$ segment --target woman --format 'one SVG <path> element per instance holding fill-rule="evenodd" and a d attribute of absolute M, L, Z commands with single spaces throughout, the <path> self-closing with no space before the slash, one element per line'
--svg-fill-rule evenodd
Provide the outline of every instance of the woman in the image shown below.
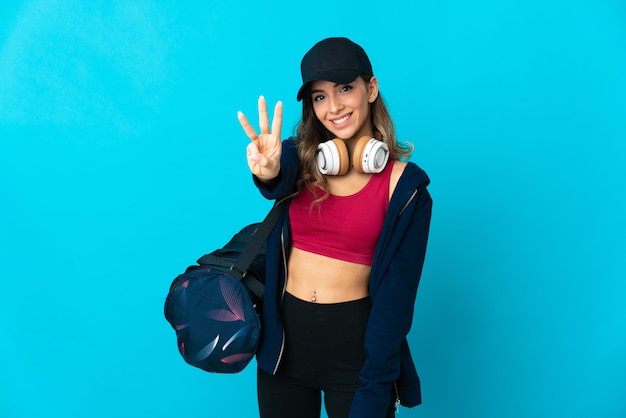
<path fill-rule="evenodd" d="M 405 338 L 411 327 L 414 303 L 426 249 L 432 202 L 426 187 L 429 182 L 427 175 L 413 163 L 405 162 L 413 146 L 396 142 L 393 123 L 381 98 L 369 59 L 360 46 L 345 38 L 329 38 L 318 43 L 303 57 L 301 68 L 303 83 L 296 98 L 303 103 L 302 118 L 295 137 L 281 141 L 282 103 L 276 103 L 271 130 L 265 99 L 259 98 L 260 135 L 240 111 L 237 117 L 251 142 L 247 149 L 247 159 L 255 183 L 266 198 L 280 200 L 288 198 L 289 209 L 268 240 L 266 291 L 261 318 L 263 335 L 257 358 L 259 368 L 257 384 L 261 418 L 320 417 L 322 393 L 329 418 L 393 417 L 396 403 L 411 407 L 421 403 L 420 384 Z"/>

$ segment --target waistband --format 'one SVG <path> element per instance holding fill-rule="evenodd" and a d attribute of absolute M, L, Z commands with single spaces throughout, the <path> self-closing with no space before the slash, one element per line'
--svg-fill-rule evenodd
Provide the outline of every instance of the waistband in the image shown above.
<path fill-rule="evenodd" d="M 369 309 L 371 306 L 371 300 L 369 296 L 354 300 L 342 302 L 328 303 L 320 303 L 303 300 L 285 291 L 283 299 L 283 305 L 305 310 L 312 312 L 350 312 L 365 309 Z"/>

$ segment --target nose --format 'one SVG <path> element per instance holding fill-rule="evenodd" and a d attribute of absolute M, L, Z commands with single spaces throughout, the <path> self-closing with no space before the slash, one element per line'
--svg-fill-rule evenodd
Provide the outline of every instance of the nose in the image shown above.
<path fill-rule="evenodd" d="M 330 95 L 329 100 L 329 111 L 332 113 L 338 113 L 342 110 L 343 106 L 340 100 L 337 96 L 333 95 Z"/>

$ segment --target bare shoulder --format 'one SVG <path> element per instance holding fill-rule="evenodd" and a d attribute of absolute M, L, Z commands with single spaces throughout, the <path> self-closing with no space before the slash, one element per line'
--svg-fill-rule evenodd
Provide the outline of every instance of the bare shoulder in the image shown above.
<path fill-rule="evenodd" d="M 407 166 L 407 162 L 399 161 L 396 160 L 394 163 L 390 179 L 389 198 L 390 199 L 402 174 Z"/>

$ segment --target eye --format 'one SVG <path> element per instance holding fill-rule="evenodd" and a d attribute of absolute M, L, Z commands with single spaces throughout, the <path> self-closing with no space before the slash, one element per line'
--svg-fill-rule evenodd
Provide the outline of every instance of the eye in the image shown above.
<path fill-rule="evenodd" d="M 315 94 L 317 95 L 313 95 L 312 100 L 314 102 L 318 102 L 324 99 L 325 98 L 324 96 L 320 94 Z"/>
<path fill-rule="evenodd" d="M 343 86 L 342 86 L 339 91 L 342 92 L 344 92 L 349 91 L 353 89 L 353 85 L 352 84 L 348 84 Z"/>

